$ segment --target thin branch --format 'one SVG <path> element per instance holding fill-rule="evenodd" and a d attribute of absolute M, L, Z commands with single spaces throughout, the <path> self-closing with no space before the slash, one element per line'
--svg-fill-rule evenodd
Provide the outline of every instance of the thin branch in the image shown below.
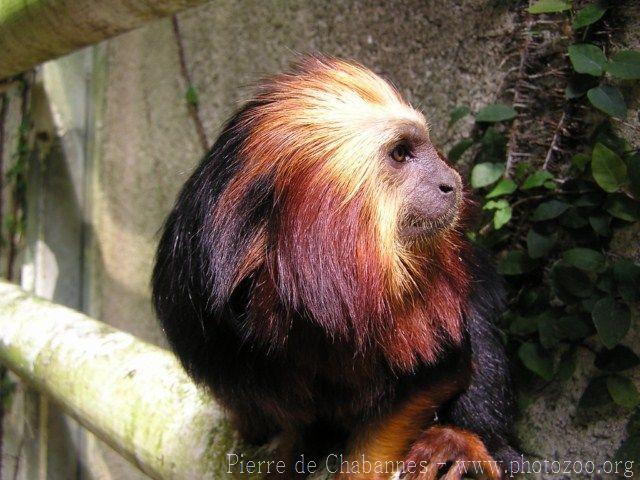
<path fill-rule="evenodd" d="M 0 95 L 0 254 L 2 251 L 4 238 L 2 229 L 4 224 L 3 220 L 4 206 L 4 199 L 3 192 L 5 179 L 4 178 L 4 148 L 6 141 L 6 118 L 9 100 L 5 92 Z"/>
<path fill-rule="evenodd" d="M 551 161 L 554 156 L 555 151 L 560 149 L 559 144 L 561 140 L 563 132 L 565 131 L 565 123 L 567 116 L 564 110 L 563 113 L 555 129 L 553 137 L 548 149 L 542 168 L 543 170 L 547 170 L 549 165 Z"/>
<path fill-rule="evenodd" d="M 17 236 L 18 232 L 14 230 L 18 224 L 19 219 L 24 212 L 24 200 L 20 191 L 20 183 L 22 179 L 16 176 L 12 194 L 11 214 L 14 221 L 14 227 L 9 233 L 9 238 L 7 260 L 7 271 L 6 276 L 9 281 L 14 280 L 15 266 L 20 240 Z M 23 142 L 28 142 L 28 137 L 26 130 L 28 126 L 30 110 L 31 93 L 31 89 L 34 76 L 34 72 L 32 71 L 22 77 L 23 85 L 21 99 L 21 119 L 20 134 Z M 18 171 L 17 176 L 22 175 Z M 18 155 L 23 155 L 20 151 Z M 21 161 L 20 157 L 16 161 Z"/>
<path fill-rule="evenodd" d="M 518 66 L 516 79 L 514 87 L 514 92 L 513 105 L 522 108 L 527 103 L 522 97 L 520 90 L 520 83 L 524 80 L 525 74 L 526 64 L 530 49 L 533 42 L 531 36 L 525 34 L 524 39 L 524 43 L 521 54 L 520 61 Z M 510 153 L 517 150 L 516 139 L 518 128 L 518 117 L 516 117 L 513 122 L 510 129 L 507 145 L 507 149 L 508 153 L 505 171 L 505 177 L 509 178 L 515 162 L 515 156 Z M 525 33 L 529 32 L 533 23 L 532 15 L 526 12 Z"/>
<path fill-rule="evenodd" d="M 178 50 L 181 73 L 186 83 L 188 88 L 193 86 L 190 74 L 187 65 L 185 51 L 177 15 L 172 15 L 171 20 Z M 204 152 L 207 152 L 209 148 L 209 143 L 197 106 L 188 101 L 188 110 L 194 124 L 202 147 Z"/>

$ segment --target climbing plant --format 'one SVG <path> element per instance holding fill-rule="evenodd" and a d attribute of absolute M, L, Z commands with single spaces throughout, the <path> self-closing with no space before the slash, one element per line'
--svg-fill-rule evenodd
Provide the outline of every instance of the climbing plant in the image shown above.
<path fill-rule="evenodd" d="M 525 14 L 526 35 L 510 89 L 513 101 L 485 106 L 474 114 L 475 125 L 470 135 L 455 145 L 448 154 L 451 161 L 471 157 L 469 183 L 481 201 L 481 220 L 471 237 L 497 254 L 499 272 L 507 279 L 508 307 L 500 325 L 515 366 L 522 407 L 551 381 L 566 380 L 574 373 L 579 348 L 592 352 L 596 372 L 579 401 L 579 409 L 591 409 L 614 403 L 632 411 L 640 405 L 640 393 L 627 372 L 640 363 L 640 356 L 623 342 L 631 326 L 632 312 L 640 300 L 640 266 L 611 245 L 616 232 L 640 221 L 640 151 L 617 133 L 617 126 L 628 126 L 625 96 L 640 78 L 640 51 L 624 50 L 610 53 L 607 17 L 610 11 L 606 3 L 592 3 L 575 10 L 568 1 L 542 0 L 532 3 Z M 640 423 L 636 414 L 629 423 L 627 439 L 617 454 L 634 458 L 640 453 Z M 550 25 L 557 25 L 562 50 L 553 57 L 547 35 L 535 36 Z M 450 127 L 473 112 L 463 105 L 451 112 Z"/>

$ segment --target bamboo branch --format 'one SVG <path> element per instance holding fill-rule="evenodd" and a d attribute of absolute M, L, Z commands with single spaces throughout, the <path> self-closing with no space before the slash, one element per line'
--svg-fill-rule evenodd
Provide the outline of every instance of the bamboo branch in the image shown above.
<path fill-rule="evenodd" d="M 38 64 L 136 28 L 152 20 L 168 16 L 181 10 L 203 3 L 204 0 L 69 0 L 62 1 L 43 0 L 1 0 L 0 6 L 0 80 L 15 75 L 33 67 Z"/>
<path fill-rule="evenodd" d="M 244 448 L 239 442 L 226 417 L 206 392 L 202 391 L 191 382 L 172 354 L 70 309 L 30 295 L 13 284 L 0 281 L 0 361 L 36 388 L 52 398 L 80 423 L 154 479 L 216 479 L 235 476 L 228 474 L 229 466 L 227 454 L 244 454 L 245 459 L 255 458 L 259 451 Z"/>

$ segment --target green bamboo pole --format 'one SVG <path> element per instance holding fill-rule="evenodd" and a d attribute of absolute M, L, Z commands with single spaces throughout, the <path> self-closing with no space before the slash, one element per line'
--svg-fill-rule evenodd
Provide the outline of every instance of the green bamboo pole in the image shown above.
<path fill-rule="evenodd" d="M 167 16 L 189 7 L 204 3 L 204 0 L 0 0 L 0 80 L 17 74 L 47 60 L 61 56 L 83 47 L 131 30 L 153 20 Z"/>
<path fill-rule="evenodd" d="M 191 382 L 172 354 L 70 309 L 30 295 L 13 284 L 0 281 L 0 361 L 37 389 L 49 396 L 78 421 L 152 478 L 201 480 L 227 478 L 246 478 L 235 465 L 229 475 L 229 463 L 236 463 L 243 453 L 245 459 L 265 458 L 266 452 L 248 449 L 241 445 L 223 413 L 208 395 Z"/>

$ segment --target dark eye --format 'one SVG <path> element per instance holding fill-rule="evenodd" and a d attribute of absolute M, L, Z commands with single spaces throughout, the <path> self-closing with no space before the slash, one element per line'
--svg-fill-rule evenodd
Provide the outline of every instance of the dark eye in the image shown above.
<path fill-rule="evenodd" d="M 405 144 L 397 144 L 390 153 L 392 159 L 397 162 L 405 162 L 408 158 L 410 154 L 409 147 Z"/>

